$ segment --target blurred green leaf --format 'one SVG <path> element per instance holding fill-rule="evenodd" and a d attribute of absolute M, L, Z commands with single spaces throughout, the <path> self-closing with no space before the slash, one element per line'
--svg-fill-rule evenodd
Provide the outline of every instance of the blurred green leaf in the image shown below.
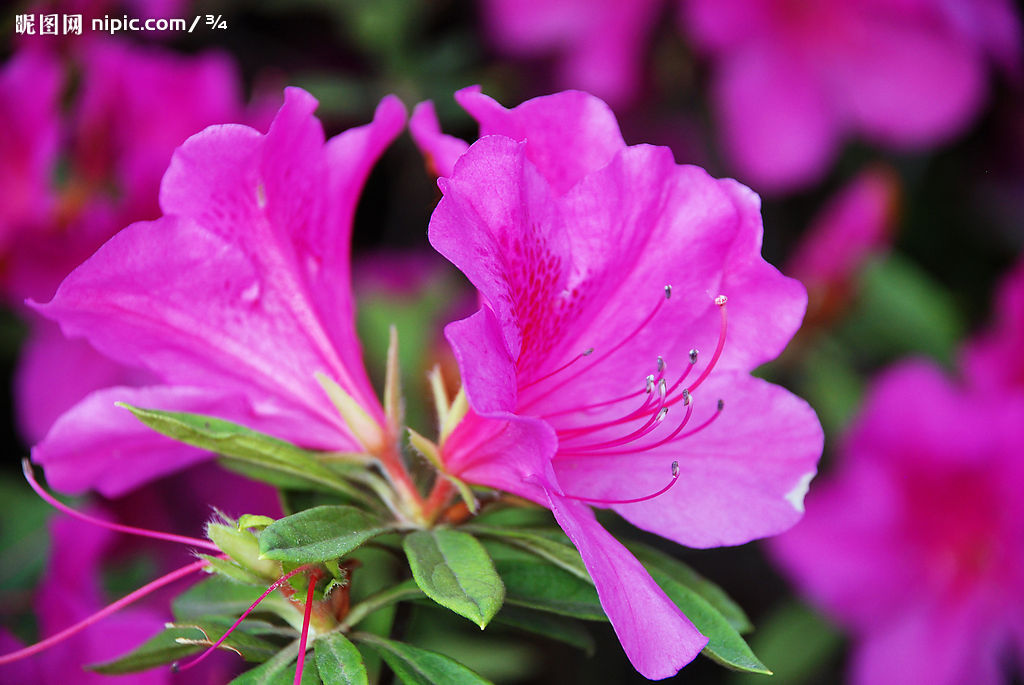
<path fill-rule="evenodd" d="M 32 588 L 43 568 L 50 539 L 46 524 L 53 508 L 33 493 L 22 478 L 14 479 L 2 478 L 0 482 L 0 497 L 5 504 L 0 520 L 0 587 L 10 590 Z"/>
<path fill-rule="evenodd" d="M 425 594 L 439 604 L 474 622 L 483 629 L 502 606 L 505 593 L 504 586 L 487 551 L 473 536 L 465 532 L 441 528 L 441 529 L 417 531 L 405 537 L 403 544 L 415 581 Z"/>
<path fill-rule="evenodd" d="M 837 434 L 846 426 L 859 407 L 863 391 L 863 382 L 853 365 L 849 350 L 841 345 L 834 337 L 822 334 L 818 336 L 813 345 L 804 352 L 799 380 L 798 394 L 806 399 L 814 408 L 827 435 Z"/>
<path fill-rule="evenodd" d="M 172 601 L 172 612 L 177 622 L 187 622 L 206 617 L 225 616 L 238 616 L 251 606 L 264 591 L 265 587 L 245 585 L 217 576 L 213 576 L 192 586 Z M 294 609 L 283 596 L 276 592 L 267 596 L 258 607 L 258 611 L 280 613 L 294 612 Z"/>
<path fill-rule="evenodd" d="M 343 635 L 339 633 L 332 633 L 316 640 L 314 644 L 316 662 L 321 678 L 329 685 L 363 685 L 368 684 L 367 672 L 361 655 L 356 647 Z"/>
<path fill-rule="evenodd" d="M 392 669 L 400 680 L 407 685 L 485 685 L 489 682 L 464 666 L 446 656 L 367 633 L 358 632 L 351 635 L 354 640 L 367 645 L 378 653 Z"/>
<path fill-rule="evenodd" d="M 231 681 L 229 685 L 293 685 L 297 666 L 298 639 L 280 651 L 266 662 L 242 674 Z M 301 685 L 322 685 L 315 658 L 307 658 L 304 663 Z"/>
<path fill-rule="evenodd" d="M 772 666 L 774 674 L 770 682 L 760 677 L 736 674 L 729 681 L 730 685 L 801 685 L 809 681 L 821 671 L 824 666 L 834 659 L 842 645 L 841 635 L 835 628 L 818 614 L 802 604 L 794 602 L 781 606 L 764 621 L 751 640 L 753 648 Z"/>
<path fill-rule="evenodd" d="M 966 327 L 952 297 L 945 287 L 909 260 L 893 252 L 888 257 L 870 262 L 862 271 L 854 309 L 841 327 L 843 337 L 853 342 L 857 349 L 885 360 L 896 356 L 915 353 L 928 355 L 946 363 L 951 362 Z"/>
<path fill-rule="evenodd" d="M 317 562 L 342 557 L 373 537 L 389 530 L 379 519 L 356 507 L 338 505 L 332 506 L 328 505 L 305 510 L 278 520 L 264 529 L 259 538 L 260 552 L 266 558 L 300 564 Z"/>

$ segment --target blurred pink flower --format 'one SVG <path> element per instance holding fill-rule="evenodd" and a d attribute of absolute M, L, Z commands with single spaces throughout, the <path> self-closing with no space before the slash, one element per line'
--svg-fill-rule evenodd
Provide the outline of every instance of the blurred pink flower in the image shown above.
<path fill-rule="evenodd" d="M 808 319 L 826 316 L 847 298 L 857 272 L 867 260 L 888 250 L 892 231 L 897 221 L 900 195 L 899 179 L 891 169 L 876 167 L 861 173 L 830 200 L 812 222 L 788 262 L 786 271 L 808 288 L 809 300 Z"/>
<path fill-rule="evenodd" d="M 18 53 L 0 70 L 0 126 L 4 132 L 0 139 L 0 271 L 10 268 L 6 250 L 23 226 L 33 226 L 44 219 L 52 209 L 55 200 L 50 185 L 60 134 L 58 108 L 62 78 L 59 62 L 52 56 L 42 51 L 26 50 Z"/>
<path fill-rule="evenodd" d="M 322 128 L 312 113 L 317 102 L 304 91 L 291 88 L 267 135 L 241 125 L 214 126 L 188 139 L 175 153 L 161 186 L 162 218 L 126 227 L 63 281 L 52 302 L 35 308 L 59 323 L 67 336 L 84 338 L 97 349 L 125 366 L 145 369 L 161 382 L 143 387 L 113 387 L 95 391 L 58 419 L 44 440 L 33 449 L 33 459 L 44 465 L 51 486 L 66 492 L 94 488 L 111 497 L 210 456 L 151 432 L 113 402 L 120 401 L 144 407 L 212 414 L 314 448 L 363 452 L 361 441 L 331 403 L 315 376 L 321 371 L 357 402 L 379 433 L 385 418 L 364 371 L 353 321 L 353 303 L 349 283 L 349 240 L 352 220 L 361 187 L 373 163 L 404 125 L 404 110 L 396 98 L 383 99 L 371 124 L 350 130 L 325 143 Z"/>
<path fill-rule="evenodd" d="M 720 138 L 741 179 L 764 191 L 790 190 L 813 183 L 825 173 L 846 137 L 855 136 L 898 149 L 924 148 L 950 140 L 971 123 L 985 100 L 988 79 L 986 63 L 991 55 L 1012 73 L 1019 72 L 1021 57 L 1020 24 L 1009 0 L 854 0 L 846 3 L 829 0 L 683 0 L 682 28 L 712 63 L 712 96 L 719 120 Z"/>
<path fill-rule="evenodd" d="M 972 385 L 986 391 L 1024 393 L 1024 260 L 1021 260 L 1004 280 L 996 297 L 996 322 L 990 329 L 980 334 L 966 346 L 963 357 L 964 374 Z"/>
<path fill-rule="evenodd" d="M 662 4 L 661 0 L 528 0 L 484 0 L 483 11 L 487 31 L 499 50 L 518 57 L 555 57 L 558 61 L 556 87 L 581 89 L 595 94 L 613 105 L 625 105 L 637 96 L 641 83 L 648 36 Z"/>
<path fill-rule="evenodd" d="M 1007 681 L 999 672 L 1014 645 L 1018 657 L 1024 657 L 1024 623 L 1019 607 L 1024 605 L 1024 509 L 1019 487 L 1024 477 L 1024 394 L 999 394 L 954 384 L 929 362 L 904 362 L 879 377 L 857 421 L 842 441 L 838 469 L 808 496 L 806 518 L 790 532 L 774 540 L 770 548 L 786 573 L 803 593 L 851 631 L 855 641 L 851 683 L 878 685 L 913 683 L 990 685 Z"/>
<path fill-rule="evenodd" d="M 789 392 L 748 375 L 752 368 L 778 355 L 800 324 L 805 304 L 804 289 L 760 259 L 761 225 L 758 196 L 736 182 L 714 180 L 699 168 L 675 165 L 669 150 L 650 146 L 625 147 L 610 109 L 594 96 L 574 91 L 531 100 L 509 111 L 472 88 L 456 98 L 480 122 L 482 136 L 439 182 L 443 197 L 430 222 L 430 243 L 461 269 L 478 290 L 483 306 L 476 314 L 445 328 L 460 367 L 471 411 L 442 446 L 446 466 L 461 478 L 516 493 L 548 507 L 580 551 L 608 615 L 631 662 L 647 678 L 666 678 L 694 658 L 706 641 L 618 541 L 605 532 L 586 503 L 609 506 L 638 527 L 695 547 L 736 544 L 786 529 L 802 515 L 802 497 L 821 451 L 822 433 L 812 409 Z"/>

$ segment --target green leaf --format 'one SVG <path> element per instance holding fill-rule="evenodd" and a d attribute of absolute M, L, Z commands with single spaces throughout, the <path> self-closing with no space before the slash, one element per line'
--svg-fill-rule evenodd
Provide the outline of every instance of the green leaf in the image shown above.
<path fill-rule="evenodd" d="M 449 529 L 419 530 L 405 537 L 403 544 L 415 581 L 425 594 L 439 604 L 473 621 L 483 629 L 501 607 L 504 599 L 505 588 L 486 549 L 471 534 Z"/>
<path fill-rule="evenodd" d="M 771 671 L 758 659 L 742 637 L 725 616 L 708 600 L 696 591 L 676 578 L 675 573 L 678 569 L 666 571 L 662 565 L 673 568 L 672 564 L 664 564 L 665 560 L 661 559 L 662 564 L 653 564 L 647 567 L 651 576 L 687 617 L 710 641 L 701 653 L 724 666 L 738 670 L 770 675 Z"/>
<path fill-rule="evenodd" d="M 174 662 L 204 650 L 201 646 L 177 643 L 176 639 L 180 637 L 195 639 L 203 639 L 204 635 L 197 627 L 175 627 L 165 629 L 130 652 L 112 660 L 86 666 L 87 670 L 106 675 L 119 675 L 147 670 L 157 666 Z"/>
<path fill-rule="evenodd" d="M 275 521 L 273 518 L 262 515 L 244 514 L 238 519 L 237 524 L 238 530 L 245 530 L 251 528 L 264 528 Z"/>
<path fill-rule="evenodd" d="M 579 553 L 565 534 L 559 529 L 545 529 L 505 528 L 473 524 L 463 528 L 468 531 L 499 540 L 529 552 L 571 573 L 586 582 L 593 583 Z"/>
<path fill-rule="evenodd" d="M 300 564 L 318 562 L 340 557 L 357 548 L 369 539 L 390 529 L 377 518 L 355 507 L 340 505 L 325 505 L 302 511 L 274 522 L 261 533 L 259 540 L 261 555 L 266 558 Z"/>
<path fill-rule="evenodd" d="M 319 487 L 338 492 L 372 506 L 378 506 L 376 501 L 338 476 L 336 472 L 320 463 L 317 458 L 318 453 L 300 448 L 292 444 L 228 421 L 203 415 L 180 412 L 171 412 L 139 408 L 123 403 L 116 403 L 130 411 L 147 426 L 158 432 L 181 442 L 217 453 L 229 461 L 237 461 L 252 468 L 251 473 L 270 472 L 283 475 L 290 482 L 298 481 L 307 486 Z"/>
<path fill-rule="evenodd" d="M 235 652 L 249 662 L 264 662 L 273 656 L 280 650 L 280 646 L 258 636 L 266 624 L 258 621 L 254 626 L 247 625 L 248 621 L 243 621 L 224 641 L 220 647 Z M 181 641 L 195 643 L 204 648 L 209 647 L 224 635 L 235 620 L 217 617 L 187 625 L 171 623 L 170 628 L 195 629 L 202 633 L 198 638 L 194 635 L 182 636 Z"/>
<path fill-rule="evenodd" d="M 652 547 L 634 542 L 627 542 L 626 546 L 649 571 L 656 569 L 698 594 L 723 616 L 735 630 L 741 633 L 747 633 L 753 630 L 753 626 L 742 608 L 726 594 L 723 589 L 697 572 L 685 563 Z"/>
<path fill-rule="evenodd" d="M 358 632 L 352 634 L 352 638 L 368 646 L 381 656 L 405 685 L 484 685 L 490 682 L 459 663 L 441 654 L 383 638 L 367 633 Z"/>
<path fill-rule="evenodd" d="M 261 665 L 242 674 L 231 681 L 229 685 L 293 685 L 295 672 L 297 667 L 298 639 L 280 651 L 270 659 Z M 322 685 L 315 659 L 306 658 L 300 685 Z"/>
<path fill-rule="evenodd" d="M 549 639 L 556 640 L 577 648 L 583 651 L 589 656 L 593 656 L 595 649 L 595 643 L 593 637 L 583 624 L 573 619 L 565 618 L 547 613 L 506 605 L 495 618 L 494 622 L 537 634 Z"/>
<path fill-rule="evenodd" d="M 487 541 L 483 544 L 490 554 L 506 588 L 506 603 L 533 609 L 555 613 L 584 620 L 607 621 L 593 584 L 543 560 L 531 553 L 499 541 Z"/>
<path fill-rule="evenodd" d="M 213 616 L 227 616 L 236 617 L 245 611 L 264 591 L 265 587 L 245 585 L 215 576 L 194 585 L 172 601 L 172 612 L 177 622 L 185 622 Z M 294 608 L 280 593 L 275 592 L 265 598 L 256 611 L 271 612 L 281 615 L 295 614 Z"/>
<path fill-rule="evenodd" d="M 339 633 L 333 633 L 316 640 L 314 644 L 316 662 L 321 678 L 329 685 L 364 685 L 368 684 L 367 672 L 361 655 L 356 647 L 343 635 Z"/>

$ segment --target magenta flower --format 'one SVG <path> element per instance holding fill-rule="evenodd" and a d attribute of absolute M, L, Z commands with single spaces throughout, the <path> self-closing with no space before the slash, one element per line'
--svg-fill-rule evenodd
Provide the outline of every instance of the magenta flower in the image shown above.
<path fill-rule="evenodd" d="M 641 83 L 648 36 L 661 5 L 660 0 L 635 0 L 625 3 L 614 0 L 530 0 L 526 2 L 514 0 L 485 0 L 483 10 L 487 31 L 501 51 L 517 57 L 556 57 L 558 61 L 556 85 L 563 88 L 576 88 L 594 93 L 614 105 L 626 104 L 637 96 Z"/>
<path fill-rule="evenodd" d="M 0 71 L 0 124 L 5 132 L 0 141 L 0 258 L 5 262 L 6 252 L 20 230 L 36 227 L 52 210 L 55 199 L 49 186 L 50 176 L 53 172 L 60 132 L 58 116 L 58 104 L 62 79 L 58 63 L 53 57 L 42 51 L 26 50 L 15 55 Z"/>
<path fill-rule="evenodd" d="M 969 343 L 964 351 L 963 362 L 966 376 L 973 386 L 987 391 L 1024 393 L 1024 360 L 1021 353 L 1024 348 L 1024 261 L 1019 261 L 1010 274 L 1004 279 L 996 299 L 996 309 L 997 317 L 995 325 Z"/>
<path fill-rule="evenodd" d="M 809 292 L 809 317 L 825 315 L 847 298 L 857 272 L 867 260 L 888 250 L 891 233 L 897 220 L 900 196 L 899 180 L 893 172 L 877 166 L 861 173 L 830 200 L 812 222 L 787 264 L 787 271 L 806 285 Z"/>
<path fill-rule="evenodd" d="M 613 508 L 636 526 L 693 547 L 736 544 L 786 529 L 801 516 L 803 496 L 821 450 L 822 432 L 811 408 L 788 392 L 748 375 L 751 369 L 777 355 L 798 327 L 805 307 L 805 290 L 760 259 L 761 226 L 758 197 L 735 182 L 714 180 L 699 168 L 675 165 L 670 150 L 647 146 L 625 147 L 611 111 L 595 97 L 575 91 L 531 100 L 510 111 L 470 88 L 456 97 L 481 124 L 482 136 L 439 183 L 444 196 L 430 221 L 429 240 L 477 286 L 483 306 L 475 315 L 447 326 L 471 410 L 442 446 L 446 467 L 461 478 L 516 493 L 548 507 L 580 551 L 626 653 L 639 672 L 650 678 L 666 678 L 694 658 L 707 642 L 625 548 L 600 527 L 587 503 Z"/>
<path fill-rule="evenodd" d="M 832 2 L 828 0 L 685 0 L 682 28 L 712 63 L 712 93 L 723 143 L 741 178 L 765 190 L 789 190 L 815 182 L 827 169 L 845 138 L 855 136 L 898 149 L 920 148 L 946 142 L 970 124 L 985 100 L 987 84 L 986 62 L 989 55 L 1018 71 L 1021 58 L 1020 25 L 1010 2 L 1001 0 L 968 3 L 931 0 Z"/>
<path fill-rule="evenodd" d="M 883 374 L 871 391 L 861 414 L 841 444 L 841 463 L 827 482 L 815 488 L 807 502 L 807 516 L 794 530 L 773 541 L 773 554 L 801 592 L 850 630 L 855 641 L 851 683 L 878 685 L 918 682 L 938 685 L 968 683 L 987 685 L 1005 682 L 999 664 L 1011 648 L 1024 658 L 1020 607 L 1024 604 L 1024 504 L 1019 495 L 1024 469 L 1024 395 L 999 395 L 954 384 L 930 363 L 915 361 L 903 363 Z"/>
<path fill-rule="evenodd" d="M 61 417 L 33 453 L 55 488 L 67 491 L 95 488 L 107 495 L 120 494 L 142 483 L 210 456 L 155 434 L 113 403 L 118 400 L 139 406 L 215 415 L 311 448 L 346 451 L 382 450 L 387 439 L 384 415 L 366 376 L 354 330 L 348 259 L 350 227 L 359 192 L 373 162 L 404 125 L 404 111 L 396 98 L 385 98 L 371 124 L 348 131 L 326 142 L 313 112 L 317 101 L 299 89 L 287 89 L 284 104 L 265 135 L 243 125 L 213 126 L 187 140 L 175 153 L 160 189 L 161 219 L 137 223 L 121 231 L 63 282 L 51 302 L 35 308 L 60 324 L 66 336 L 83 337 L 98 350 L 124 365 L 144 369 L 159 381 L 144 387 L 113 387 L 94 392 Z M 346 421 L 328 399 L 328 391 L 351 410 Z"/>

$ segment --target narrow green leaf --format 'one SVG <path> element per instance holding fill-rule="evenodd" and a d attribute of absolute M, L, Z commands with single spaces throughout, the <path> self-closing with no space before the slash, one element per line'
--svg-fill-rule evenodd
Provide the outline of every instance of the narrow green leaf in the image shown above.
<path fill-rule="evenodd" d="M 549 639 L 556 640 L 577 648 L 584 652 L 589 656 L 593 656 L 595 649 L 594 638 L 584 625 L 576 620 L 554 615 L 513 606 L 505 605 L 495 618 L 494 622 L 537 634 Z"/>
<path fill-rule="evenodd" d="M 183 628 L 167 628 L 128 653 L 109 661 L 86 666 L 87 670 L 106 675 L 118 675 L 143 671 L 162 665 L 171 663 L 201 651 L 205 648 L 196 645 L 182 644 L 175 642 L 180 637 L 202 639 L 204 634 L 197 628 L 193 627 Z"/>
<path fill-rule="evenodd" d="M 314 645 L 316 661 L 321 678 L 329 685 L 368 685 L 368 680 L 366 669 L 361 655 L 356 647 L 342 633 L 332 633 L 314 641 Z"/>
<path fill-rule="evenodd" d="M 529 552 L 571 573 L 586 582 L 592 584 L 592 580 L 582 561 L 580 554 L 561 530 L 518 528 L 506 528 L 474 524 L 463 527 L 467 531 L 499 540 Z"/>
<path fill-rule="evenodd" d="M 170 412 L 140 408 L 123 403 L 116 403 L 130 411 L 147 426 L 162 434 L 184 443 L 214 452 L 229 460 L 235 460 L 253 467 L 257 472 L 267 470 L 284 475 L 289 481 L 296 480 L 308 486 L 318 486 L 342 493 L 367 504 L 376 505 L 375 500 L 348 483 L 317 460 L 317 453 L 228 421 L 212 417 L 182 412 Z"/>
<path fill-rule="evenodd" d="M 274 522 L 261 533 L 259 541 L 261 555 L 266 558 L 300 564 L 318 562 L 341 557 L 375 536 L 391 530 L 377 518 L 360 509 L 342 505 L 325 505 L 302 511 Z"/>
<path fill-rule="evenodd" d="M 753 626 L 742 608 L 720 587 L 681 561 L 652 547 L 634 542 L 627 542 L 626 546 L 648 570 L 657 569 L 695 592 L 703 598 L 723 616 L 733 628 L 742 634 L 753 630 Z"/>
<path fill-rule="evenodd" d="M 646 568 L 651 576 L 687 617 L 710 641 L 701 653 L 722 665 L 737 670 L 771 675 L 771 671 L 758 659 L 739 633 L 722 613 L 698 592 L 678 580 L 671 572 L 667 572 L 659 565 L 651 565 Z"/>
<path fill-rule="evenodd" d="M 484 543 L 506 588 L 506 603 L 528 608 L 560 614 L 585 620 L 606 621 L 606 617 L 593 585 L 531 553 L 505 543 L 489 540 Z"/>
<path fill-rule="evenodd" d="M 368 633 L 357 632 L 351 635 L 352 639 L 367 645 L 381 656 L 405 685 L 487 685 L 489 682 L 461 664 L 441 654 L 384 638 Z"/>
<path fill-rule="evenodd" d="M 425 594 L 439 604 L 475 622 L 483 629 L 501 607 L 504 599 L 505 588 L 486 549 L 471 535 L 465 532 L 447 529 L 414 532 L 406 537 L 403 544 L 415 581 Z"/>

